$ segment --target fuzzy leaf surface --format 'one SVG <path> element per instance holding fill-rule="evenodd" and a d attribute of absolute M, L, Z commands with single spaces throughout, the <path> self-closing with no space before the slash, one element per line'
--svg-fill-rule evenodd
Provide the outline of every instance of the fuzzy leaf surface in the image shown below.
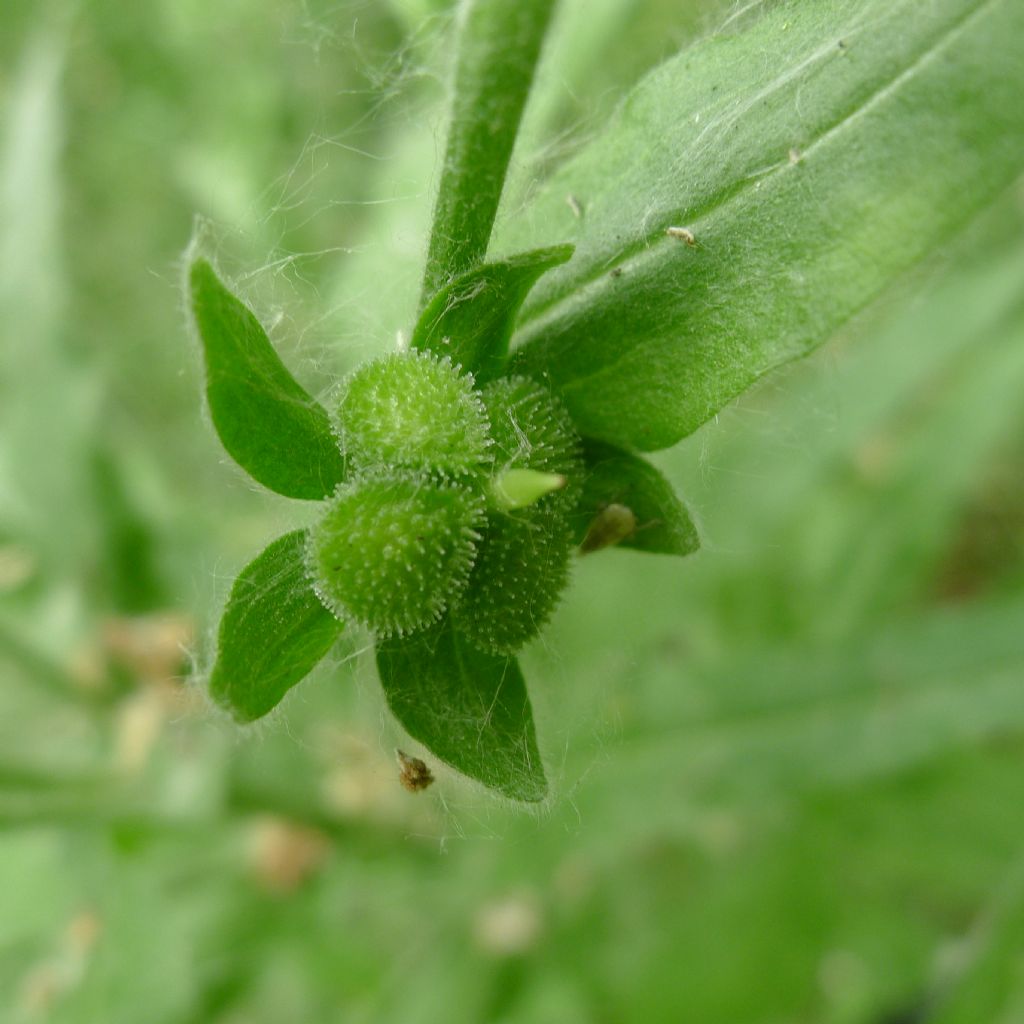
<path fill-rule="evenodd" d="M 517 316 L 528 293 L 542 274 L 570 259 L 573 246 L 556 246 L 517 255 L 501 261 L 487 263 L 460 276 L 440 291 L 421 314 L 410 343 L 413 348 L 429 350 L 440 356 L 447 356 L 475 376 L 478 382 L 484 383 L 499 375 L 507 358 L 509 342 Z"/>
<path fill-rule="evenodd" d="M 913 264 L 944 245 L 1024 171 L 1024 6 L 1017 0 L 836 0 L 820 3 L 785 2 L 769 6 L 747 27 L 705 39 L 650 74 L 624 102 L 607 131 L 550 179 L 531 206 L 505 219 L 494 249 L 506 252 L 557 241 L 576 243 L 574 260 L 541 280 L 524 307 L 517 369 L 547 378 L 566 401 L 582 434 L 644 451 L 673 445 L 769 370 L 813 350 Z M 565 200 L 571 194 L 585 213 L 577 218 Z"/>
<path fill-rule="evenodd" d="M 210 695 L 240 722 L 254 721 L 271 711 L 294 685 L 301 681 L 327 653 L 344 627 L 320 602 L 307 577 L 304 562 L 306 531 L 298 530 L 280 537 L 243 569 L 233 585 L 219 628 L 217 657 L 210 679 Z"/>
<path fill-rule="evenodd" d="M 515 658 L 484 653 L 464 639 L 446 619 L 431 629 L 406 637 L 381 640 L 377 652 L 378 669 L 388 705 L 407 732 L 443 761 L 468 776 L 514 800 L 536 802 L 545 797 L 547 785 L 536 741 L 532 711 L 523 676 Z"/>
<path fill-rule="evenodd" d="M 312 500 L 324 499 L 344 477 L 343 461 L 325 409 L 290 375 L 254 314 L 223 285 L 207 260 L 195 260 L 190 271 L 190 297 L 192 310 L 203 349 L 207 377 L 206 392 L 213 423 L 229 455 L 259 483 L 287 497 Z"/>
<path fill-rule="evenodd" d="M 701 547 L 698 532 L 689 513 L 659 470 L 643 458 L 601 442 L 588 441 L 583 444 L 586 467 L 583 494 L 574 514 L 577 544 L 583 541 L 595 516 L 610 504 L 620 504 L 630 508 L 636 520 L 636 531 L 619 542 L 618 546 L 654 553 L 684 556 L 697 551 Z"/>

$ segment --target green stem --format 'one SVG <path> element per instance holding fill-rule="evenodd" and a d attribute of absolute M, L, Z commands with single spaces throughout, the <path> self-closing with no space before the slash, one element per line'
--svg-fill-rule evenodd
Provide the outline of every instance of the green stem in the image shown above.
<path fill-rule="evenodd" d="M 543 39 L 556 0 L 468 0 L 460 29 L 452 116 L 434 218 L 421 299 L 421 310 L 450 279 L 475 267 L 485 256 L 507 169 Z"/>
<path fill-rule="evenodd" d="M 18 667 L 32 683 L 46 689 L 59 698 L 71 701 L 87 709 L 96 710 L 109 701 L 110 691 L 94 692 L 76 683 L 66 671 L 45 654 L 36 650 L 22 639 L 14 625 L 0 619 L 0 658 L 5 658 Z"/>

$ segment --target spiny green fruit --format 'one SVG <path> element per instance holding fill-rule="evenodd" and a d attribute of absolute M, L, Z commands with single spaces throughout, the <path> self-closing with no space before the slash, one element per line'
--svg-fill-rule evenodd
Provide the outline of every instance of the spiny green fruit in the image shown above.
<path fill-rule="evenodd" d="M 459 629 L 478 647 L 496 653 L 513 653 L 538 633 L 551 614 L 567 582 L 573 539 L 570 515 L 579 498 L 583 469 L 578 438 L 562 404 L 540 385 L 525 378 L 505 378 L 488 385 L 482 393 L 494 442 L 495 476 L 517 469 L 529 469 L 565 477 L 566 486 L 548 493 L 526 507 L 510 510 L 492 504 L 470 581 L 455 613 Z"/>
<path fill-rule="evenodd" d="M 478 648 L 497 654 L 513 654 L 538 634 L 550 617 L 568 581 L 572 538 L 565 516 L 550 508 L 507 513 L 488 512 L 486 532 L 469 585 L 455 613 L 458 629 Z"/>
<path fill-rule="evenodd" d="M 342 451 L 356 472 L 387 466 L 459 475 L 479 469 L 490 460 L 486 415 L 471 376 L 462 375 L 450 360 L 423 351 L 414 350 L 382 357 L 355 370 L 345 382 L 337 409 L 336 424 Z"/>
<path fill-rule="evenodd" d="M 425 626 L 437 619 L 467 584 L 483 522 L 483 499 L 460 484 L 434 482 L 419 474 L 363 477 L 340 485 L 320 522 L 311 530 L 306 562 L 319 598 L 339 619 L 361 623 L 381 635 L 404 634 Z"/>
<path fill-rule="evenodd" d="M 574 504 L 579 495 L 581 472 L 580 443 L 571 419 L 563 404 L 550 392 L 538 383 L 525 377 L 501 378 L 484 388 L 481 394 L 486 411 L 494 447 L 492 451 L 496 475 L 512 469 L 529 469 L 566 476 L 569 486 L 556 493 L 555 503 Z"/>

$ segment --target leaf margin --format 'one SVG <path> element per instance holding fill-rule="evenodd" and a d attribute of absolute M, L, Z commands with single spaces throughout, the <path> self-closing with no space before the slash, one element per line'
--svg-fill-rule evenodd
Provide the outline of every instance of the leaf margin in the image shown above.
<path fill-rule="evenodd" d="M 320 601 L 307 574 L 305 559 L 308 530 L 300 529 L 284 534 L 266 547 L 241 570 L 234 582 L 222 613 L 218 630 L 216 658 L 207 678 L 210 697 L 239 723 L 250 723 L 270 713 L 296 684 L 302 681 L 326 655 L 345 627 Z M 292 619 L 284 639 L 290 635 L 297 640 L 290 664 L 279 665 L 270 675 L 272 682 L 264 685 L 254 697 L 250 686 L 247 693 L 239 694 L 238 675 L 244 675 L 249 683 L 254 673 L 243 663 L 251 651 L 243 632 L 253 635 L 257 644 L 263 643 L 262 660 L 281 661 L 281 654 L 270 649 L 270 640 L 281 647 L 281 618 Z M 250 619 L 255 616 L 257 629 L 246 629 Z M 248 591 L 257 587 L 256 601 L 251 600 Z M 269 578 L 265 578 L 272 562 L 275 566 Z M 227 663 L 232 661 L 242 662 L 234 667 Z"/>
<path fill-rule="evenodd" d="M 290 374 L 253 311 L 226 287 L 207 258 L 196 257 L 187 271 L 190 319 L 202 351 L 205 374 L 204 386 L 211 419 L 226 452 L 255 480 L 275 493 L 302 500 L 323 500 L 345 478 L 345 463 L 326 410 Z"/>

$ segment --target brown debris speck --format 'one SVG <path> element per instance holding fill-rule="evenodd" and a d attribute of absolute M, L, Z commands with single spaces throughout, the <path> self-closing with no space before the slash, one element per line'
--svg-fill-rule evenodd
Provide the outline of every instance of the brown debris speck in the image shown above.
<path fill-rule="evenodd" d="M 399 780 L 402 786 L 410 792 L 419 792 L 429 787 L 433 783 L 434 778 L 429 768 L 423 760 L 409 755 L 400 750 L 396 750 L 399 767 Z"/>

